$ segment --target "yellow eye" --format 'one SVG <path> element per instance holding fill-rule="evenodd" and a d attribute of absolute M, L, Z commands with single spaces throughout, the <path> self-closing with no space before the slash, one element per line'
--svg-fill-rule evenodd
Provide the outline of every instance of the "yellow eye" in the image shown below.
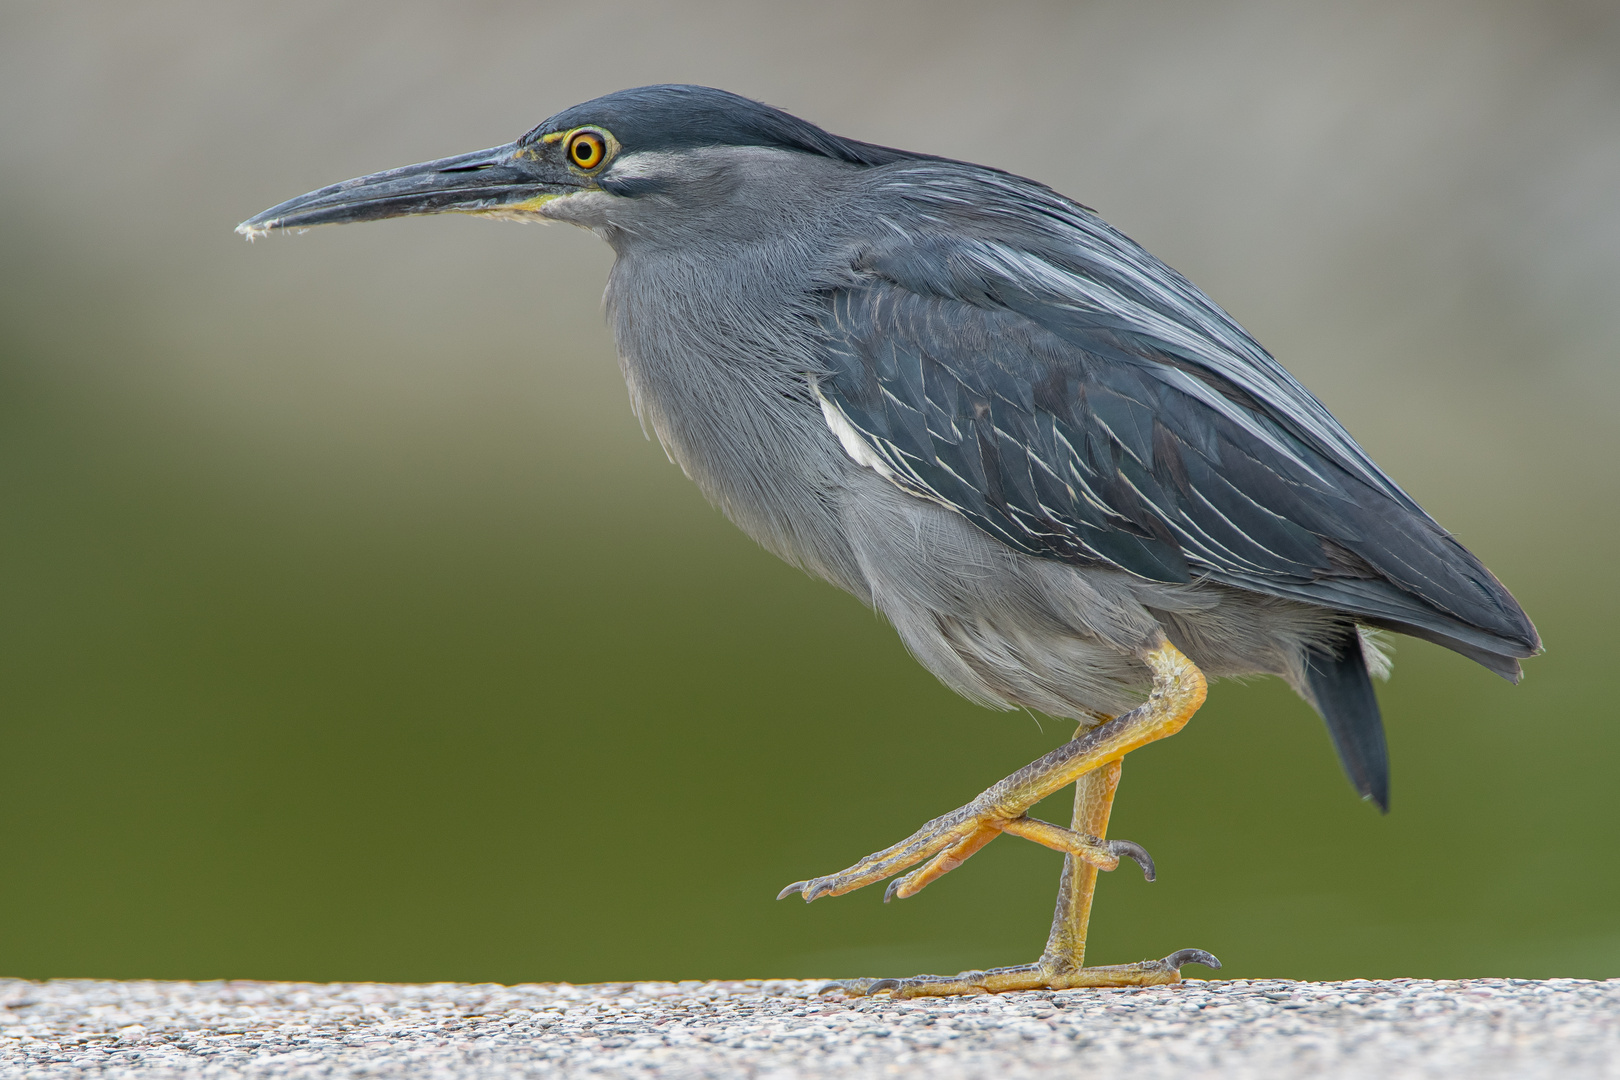
<path fill-rule="evenodd" d="M 566 152 L 571 162 L 580 169 L 591 170 L 603 163 L 607 152 L 606 142 L 602 134 L 593 130 L 585 129 L 572 134 L 567 144 Z"/>

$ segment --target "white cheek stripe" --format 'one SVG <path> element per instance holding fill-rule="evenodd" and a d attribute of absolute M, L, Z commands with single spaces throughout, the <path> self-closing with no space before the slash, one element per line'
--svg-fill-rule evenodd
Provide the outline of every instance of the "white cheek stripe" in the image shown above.
<path fill-rule="evenodd" d="M 643 151 L 618 157 L 611 165 L 608 171 L 609 176 L 628 178 L 646 178 L 674 171 L 681 159 L 680 155 L 665 151 Z"/>
<path fill-rule="evenodd" d="M 839 408 L 821 393 L 813 379 L 810 386 L 819 403 L 825 420 L 829 428 L 836 436 L 847 455 L 859 465 L 870 468 L 886 479 L 895 480 L 891 469 L 862 437 Z"/>

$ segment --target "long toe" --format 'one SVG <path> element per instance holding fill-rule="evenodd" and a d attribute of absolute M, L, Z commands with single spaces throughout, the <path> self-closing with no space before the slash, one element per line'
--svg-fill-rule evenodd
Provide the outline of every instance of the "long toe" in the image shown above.
<path fill-rule="evenodd" d="M 824 896 L 838 896 L 884 879 L 923 861 L 944 855 L 930 864 L 931 872 L 913 890 L 899 892 L 903 897 L 957 865 L 999 833 L 1002 822 L 970 804 L 926 824 L 905 840 L 870 855 L 838 873 L 791 884 L 779 893 L 778 900 L 797 893 L 808 903 Z"/>
<path fill-rule="evenodd" d="M 1122 856 L 1136 861 L 1149 881 L 1155 880 L 1154 862 L 1142 846 L 1126 840 L 1106 841 L 1020 814 L 1011 818 L 976 801 L 931 821 L 905 840 L 873 854 L 839 873 L 790 884 L 777 895 L 779 900 L 798 892 L 807 903 L 824 896 L 838 896 L 893 875 L 925 860 L 929 862 L 892 882 L 883 899 L 908 898 L 961 864 L 1003 832 L 1022 837 L 1073 856 L 1102 870 L 1113 870 Z"/>
<path fill-rule="evenodd" d="M 1220 963 L 1212 954 L 1200 949 L 1181 949 L 1160 960 L 1147 960 L 1132 964 L 1073 969 L 1049 956 L 1033 964 L 962 972 L 955 976 L 921 975 L 903 979 L 853 979 L 828 982 L 817 993 L 841 993 L 851 998 L 889 992 L 895 998 L 963 995 L 1044 989 L 1052 990 L 1167 985 L 1181 982 L 1180 967 L 1196 963 L 1219 970 Z"/>

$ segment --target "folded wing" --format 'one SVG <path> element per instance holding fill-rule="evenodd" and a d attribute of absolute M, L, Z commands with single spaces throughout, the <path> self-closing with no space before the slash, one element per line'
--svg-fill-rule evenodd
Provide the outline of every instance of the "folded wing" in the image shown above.
<path fill-rule="evenodd" d="M 882 472 L 913 494 L 947 505 L 1017 551 L 1082 564 L 1106 564 L 1158 582 L 1209 580 L 1344 611 L 1364 622 L 1440 642 L 1511 678 L 1540 644 L 1531 623 L 1503 585 L 1382 472 L 1321 405 L 1208 299 L 1168 268 L 1077 206 L 1031 184 L 1041 221 L 1007 218 L 992 235 L 908 238 L 862 256 L 857 284 L 828 294 L 820 314 L 826 359 L 817 390 L 870 447 Z"/>

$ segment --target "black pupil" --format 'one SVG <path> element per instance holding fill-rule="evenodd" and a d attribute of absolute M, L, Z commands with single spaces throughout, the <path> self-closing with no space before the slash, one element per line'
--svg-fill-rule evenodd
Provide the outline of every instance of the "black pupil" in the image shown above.
<path fill-rule="evenodd" d="M 591 140 L 587 139 L 580 139 L 575 146 L 575 158 L 582 163 L 587 163 L 593 159 L 595 155 L 595 147 Z"/>

